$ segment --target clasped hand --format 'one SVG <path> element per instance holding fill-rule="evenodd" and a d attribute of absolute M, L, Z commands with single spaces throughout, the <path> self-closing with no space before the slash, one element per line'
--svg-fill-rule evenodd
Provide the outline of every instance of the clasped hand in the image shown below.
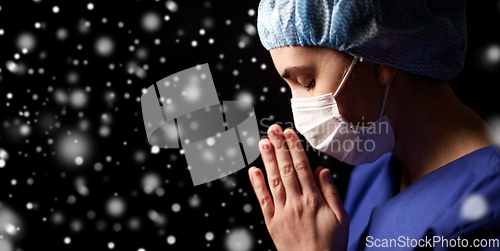
<path fill-rule="evenodd" d="M 291 129 L 287 129 L 283 132 L 280 126 L 275 124 L 270 127 L 268 131 L 269 139 L 263 139 L 258 143 L 267 174 L 267 178 L 271 192 L 267 188 L 263 173 L 260 169 L 254 166 L 249 169 L 249 176 L 263 213 L 267 228 L 276 247 L 280 251 L 319 251 L 346 250 L 349 224 L 349 217 L 343 206 L 340 196 L 328 169 L 321 167 L 316 168 L 313 175 L 306 153 L 303 148 L 302 143 L 295 132 Z"/>

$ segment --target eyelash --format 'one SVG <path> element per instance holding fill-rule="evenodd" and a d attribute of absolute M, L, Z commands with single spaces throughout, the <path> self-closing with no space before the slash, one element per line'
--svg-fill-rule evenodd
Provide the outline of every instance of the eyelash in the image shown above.
<path fill-rule="evenodd" d="M 310 84 L 308 86 L 304 86 L 304 87 L 306 90 L 307 91 L 311 90 L 313 87 L 315 83 L 315 80 L 312 80 Z"/>

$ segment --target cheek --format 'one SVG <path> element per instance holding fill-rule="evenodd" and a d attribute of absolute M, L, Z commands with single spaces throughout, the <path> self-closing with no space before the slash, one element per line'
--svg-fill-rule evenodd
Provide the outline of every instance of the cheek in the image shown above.
<path fill-rule="evenodd" d="M 339 107 L 339 111 L 344 118 L 350 122 L 354 124 L 360 123 L 360 124 L 364 122 L 365 124 L 370 121 L 374 121 L 378 119 L 378 113 L 381 106 L 381 98 L 379 103 L 377 98 L 378 90 L 373 90 L 365 85 L 361 85 L 356 84 L 348 86 L 344 86 L 341 92 L 337 98 L 337 100 Z"/>
<path fill-rule="evenodd" d="M 339 111 L 342 116 L 348 121 L 354 123 L 355 123 L 360 112 L 360 111 L 359 107 L 363 104 L 358 104 L 360 103 L 355 96 L 356 95 L 350 96 L 352 95 L 346 95 L 345 88 L 342 92 L 336 99 L 338 106 Z"/>
<path fill-rule="evenodd" d="M 319 80 L 316 86 L 316 90 L 322 94 L 332 93 L 332 96 L 336 92 L 342 80 L 339 76 L 328 74 L 328 75 Z M 343 89 L 344 89 L 348 86 L 350 81 L 349 81 L 344 85 Z M 339 92 L 339 96 L 341 95 Z M 340 91 L 343 92 L 343 91 L 344 90 Z"/>
<path fill-rule="evenodd" d="M 333 82 L 330 82 L 327 84 L 322 83 L 316 86 L 316 91 L 321 94 L 318 95 L 321 95 L 331 93 L 333 96 L 337 90 L 338 84 L 334 84 Z M 340 96 L 340 93 L 339 94 Z"/>

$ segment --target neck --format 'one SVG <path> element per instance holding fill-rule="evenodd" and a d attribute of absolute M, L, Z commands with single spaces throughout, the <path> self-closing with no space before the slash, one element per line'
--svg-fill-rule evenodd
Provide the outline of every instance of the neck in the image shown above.
<path fill-rule="evenodd" d="M 398 74 L 393 83 L 389 96 L 387 112 L 394 129 L 396 144 L 392 153 L 399 159 L 401 168 L 401 178 L 400 191 L 401 191 L 420 178 L 438 168 L 469 153 L 494 143 L 488 136 L 493 131 L 477 114 L 460 102 L 446 82 L 420 78 L 411 79 L 403 74 Z"/>

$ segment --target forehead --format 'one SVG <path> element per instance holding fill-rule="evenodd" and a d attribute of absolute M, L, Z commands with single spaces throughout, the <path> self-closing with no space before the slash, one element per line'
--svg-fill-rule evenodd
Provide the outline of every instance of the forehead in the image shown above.
<path fill-rule="evenodd" d="M 272 58 L 275 63 L 280 65 L 286 62 L 288 63 L 295 64 L 301 62 L 308 62 L 313 61 L 317 54 L 318 50 L 311 47 L 293 46 L 288 46 L 284 47 L 275 48 L 270 50 L 270 54 Z"/>
<path fill-rule="evenodd" d="M 347 61 L 351 62 L 347 54 L 328 47 L 318 46 L 290 46 L 275 48 L 269 51 L 276 69 L 281 74 L 286 68 L 294 66 L 299 66 L 321 68 L 332 64 L 336 64 Z"/>

